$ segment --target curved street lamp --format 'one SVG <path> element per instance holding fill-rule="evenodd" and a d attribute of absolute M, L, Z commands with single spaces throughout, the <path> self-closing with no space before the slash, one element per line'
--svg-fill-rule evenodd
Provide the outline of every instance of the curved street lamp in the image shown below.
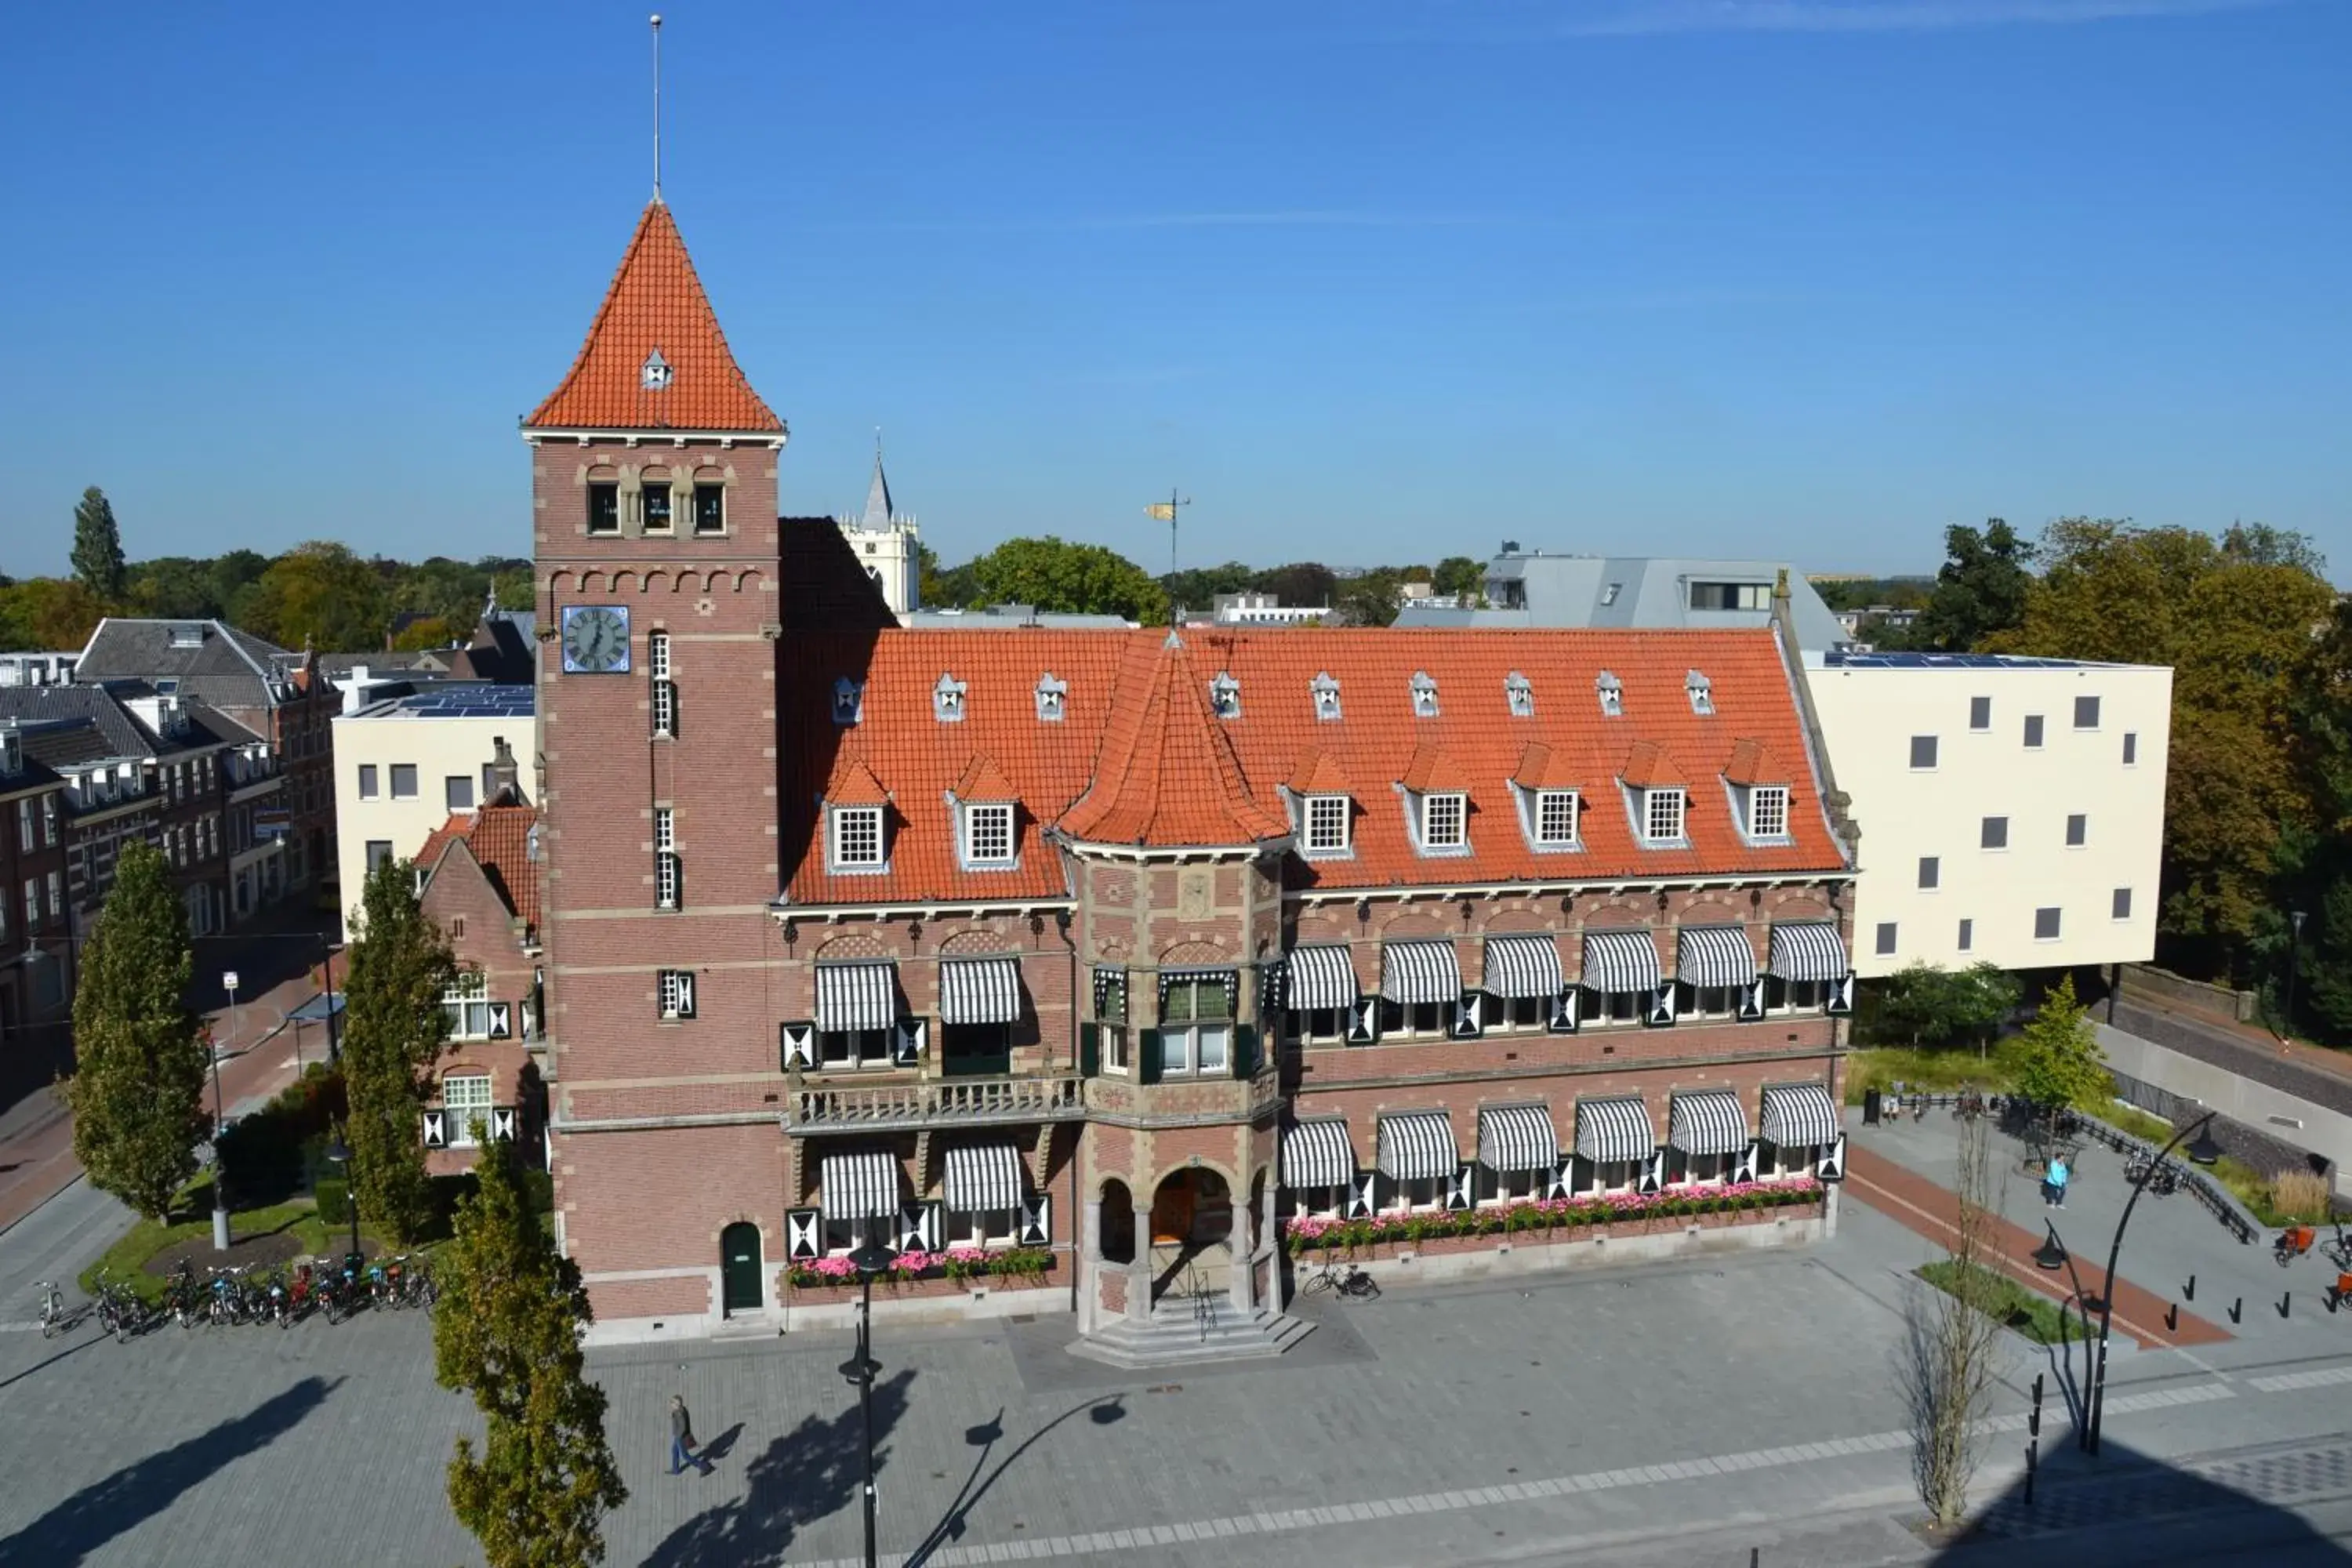
<path fill-rule="evenodd" d="M 856 1355 L 838 1368 L 846 1380 L 858 1388 L 864 1436 L 864 1471 L 862 1499 L 864 1531 L 864 1562 L 866 1568 L 877 1568 L 877 1503 L 874 1476 L 874 1436 L 870 1392 L 879 1367 L 870 1355 L 871 1284 L 877 1276 L 887 1270 L 897 1258 L 892 1249 L 869 1237 L 849 1255 L 849 1260 L 860 1277 L 861 1295 Z"/>
<path fill-rule="evenodd" d="M 2092 1376 L 2087 1418 L 2082 1432 L 2082 1450 L 2095 1457 L 2098 1452 L 2104 1405 L 2108 1342 L 2121 1242 L 2138 1197 L 2162 1162 L 2194 1133 L 2208 1134 L 2216 1113 L 2208 1112 L 2199 1121 L 2179 1131 L 2142 1172 L 2126 1203 L 2112 1242 L 2100 1297 L 2101 1323 Z M 2200 1150 L 2218 1159 L 2220 1151 L 2208 1136 L 2200 1136 L 2189 1152 L 2190 1159 L 2208 1164 L 2211 1160 L 2200 1158 Z"/>

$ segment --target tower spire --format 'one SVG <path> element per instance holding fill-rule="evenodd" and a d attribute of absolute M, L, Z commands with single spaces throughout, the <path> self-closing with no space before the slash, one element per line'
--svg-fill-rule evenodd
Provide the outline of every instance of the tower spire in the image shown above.
<path fill-rule="evenodd" d="M 657 12 L 649 17 L 652 35 L 654 131 L 653 139 L 654 169 L 653 201 L 662 203 L 661 132 L 661 65 L 660 35 L 662 17 Z"/>
<path fill-rule="evenodd" d="M 881 432 L 878 426 L 876 430 L 874 470 L 863 519 L 863 526 L 869 531 L 887 531 L 891 524 L 892 504 L 884 468 Z"/>

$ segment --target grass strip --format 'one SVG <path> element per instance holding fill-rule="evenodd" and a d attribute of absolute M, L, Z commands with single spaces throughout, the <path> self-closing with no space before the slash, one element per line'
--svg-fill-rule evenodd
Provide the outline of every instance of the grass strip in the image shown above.
<path fill-rule="evenodd" d="M 2083 1337 L 2080 1326 L 2063 1305 L 2010 1278 L 1979 1265 L 1969 1267 L 1964 1277 L 1961 1265 L 1949 1258 L 1921 1266 L 1915 1273 L 1928 1284 L 1958 1299 L 2036 1343 L 2062 1346 Z"/>

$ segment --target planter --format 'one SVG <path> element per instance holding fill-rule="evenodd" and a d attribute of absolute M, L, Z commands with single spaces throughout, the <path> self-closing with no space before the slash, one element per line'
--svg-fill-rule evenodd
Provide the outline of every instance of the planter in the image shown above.
<path fill-rule="evenodd" d="M 1818 1215 L 1826 1189 L 1811 1180 L 1783 1184 L 1751 1184 L 1699 1197 L 1622 1195 L 1600 1200 L 1536 1200 L 1501 1208 L 1353 1220 L 1293 1218 L 1285 1224 L 1285 1245 L 1295 1257 L 1386 1258 L 1408 1248 L 1422 1253 L 1496 1250 L 1586 1240 L 1603 1242 L 1612 1235 L 1634 1237 Z"/>
<path fill-rule="evenodd" d="M 1045 1262 L 1041 1269 L 999 1272 L 986 1268 L 952 1271 L 944 1265 L 926 1266 L 911 1274 L 895 1271 L 876 1277 L 872 1289 L 877 1301 L 894 1298 L 944 1298 L 968 1295 L 978 1300 L 992 1294 L 1051 1289 L 1062 1260 L 1056 1254 Z M 794 1266 L 785 1273 L 785 1290 L 794 1300 L 814 1304 L 852 1301 L 859 1298 L 862 1286 L 853 1274 L 845 1279 L 811 1278 L 815 1271 L 804 1266 Z"/>

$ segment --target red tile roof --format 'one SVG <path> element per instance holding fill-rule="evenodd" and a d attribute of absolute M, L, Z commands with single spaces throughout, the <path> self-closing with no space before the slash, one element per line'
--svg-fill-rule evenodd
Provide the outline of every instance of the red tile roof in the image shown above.
<path fill-rule="evenodd" d="M 1418 794 L 1466 791 L 1470 786 L 1469 777 L 1456 763 L 1439 747 L 1424 744 L 1416 749 L 1399 780 L 1406 789 Z"/>
<path fill-rule="evenodd" d="M 667 206 L 656 197 L 642 216 L 583 346 L 565 379 L 524 422 L 526 428 L 782 432 L 783 424 L 755 393 L 733 357 Z M 646 390 L 643 377 L 648 356 L 657 352 L 670 369 L 670 384 L 659 390 Z"/>
<path fill-rule="evenodd" d="M 542 908 L 541 865 L 529 855 L 530 834 L 539 819 L 536 808 L 529 805 L 487 805 L 473 813 L 453 813 L 444 825 L 431 832 L 413 861 L 430 877 L 438 870 L 446 852 L 462 843 L 511 912 L 534 932 L 540 926 Z"/>
<path fill-rule="evenodd" d="M 1626 784 L 1639 789 L 1657 785 L 1683 785 L 1689 782 L 1664 750 L 1654 742 L 1644 740 L 1634 742 L 1617 775 Z"/>
<path fill-rule="evenodd" d="M 1735 747 L 1723 773 L 1727 781 L 1736 785 L 1782 784 L 1790 783 L 1790 771 L 1761 742 L 1742 739 Z"/>
<path fill-rule="evenodd" d="M 952 792 L 959 801 L 997 803 L 1019 801 L 1019 794 L 991 758 L 982 753 L 972 758 L 958 779 Z"/>
<path fill-rule="evenodd" d="M 845 752 L 838 761 L 823 793 L 827 803 L 835 805 L 871 805 L 886 804 L 889 797 L 887 792 L 856 752 Z"/>
<path fill-rule="evenodd" d="M 885 631 L 870 635 L 788 634 L 783 656 L 801 676 L 779 690 L 788 898 L 801 903 L 1010 901 L 1065 895 L 1067 878 L 1042 832 L 1155 846 L 1245 843 L 1287 831 L 1281 785 L 1350 794 L 1357 804 L 1352 859 L 1288 863 L 1292 886 L 1370 887 L 1828 871 L 1845 865 L 1826 823 L 1787 670 L 1770 630 L 1275 630 L 1193 634 L 1201 658 L 1158 632 L 1037 631 Z M 835 878 L 825 873 L 814 803 L 851 752 L 896 801 L 887 874 Z M 966 871 L 958 865 L 947 794 L 984 757 L 1020 795 L 1014 870 Z M 1424 746 L 1457 772 L 1470 798 L 1469 854 L 1426 858 L 1416 851 L 1397 790 Z M 1787 846 L 1748 847 L 1721 791 L 1703 786 L 1732 767 L 1745 745 L 1795 762 Z M 1637 842 L 1618 782 L 1664 771 L 1692 783 L 1685 848 L 1649 848 Z M 1570 858 L 1528 846 L 1509 791 L 1512 780 L 1584 792 L 1583 851 Z M 860 723 L 844 730 L 832 723 L 832 680 L 839 675 L 865 680 Z M 1222 668 L 1240 682 L 1240 714 L 1213 718 L 1203 672 Z M 943 673 L 967 683 L 962 721 L 942 724 L 933 715 L 932 690 Z M 1310 682 L 1327 668 L 1344 689 L 1343 718 L 1317 720 Z M 1046 672 L 1068 684 L 1061 721 L 1040 720 L 1034 689 Z M 1410 682 L 1425 669 L 1439 685 L 1442 717 L 1415 718 Z M 1604 668 L 1622 681 L 1622 716 L 1601 714 L 1593 682 Z M 1709 676 L 1715 712 L 1694 714 L 1684 686 L 1689 668 Z M 1533 715 L 1512 716 L 1504 682 L 1520 670 L 1533 687 Z"/>

